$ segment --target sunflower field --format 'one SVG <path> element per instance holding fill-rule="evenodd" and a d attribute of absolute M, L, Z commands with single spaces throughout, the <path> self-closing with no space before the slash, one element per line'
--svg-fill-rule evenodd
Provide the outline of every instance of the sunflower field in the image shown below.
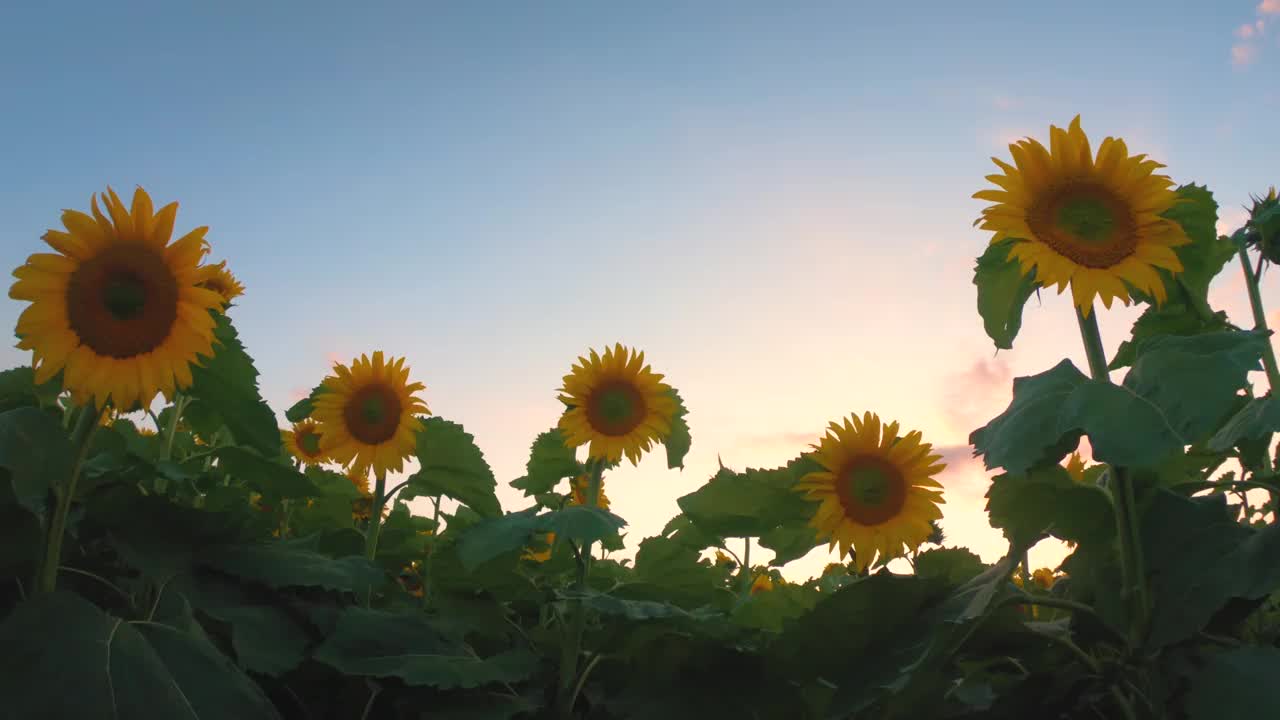
<path fill-rule="evenodd" d="M 244 290 L 224 262 L 212 263 L 204 226 L 176 237 L 177 203 L 158 208 L 140 187 L 127 202 L 109 189 L 42 236 L 48 247 L 14 270 L 9 297 L 24 304 L 15 332 L 32 363 L 0 374 L 0 716 L 17 720 L 460 719 L 661 720 L 900 718 L 1280 718 L 1280 456 L 1273 436 L 1280 428 L 1279 373 L 1258 285 L 1280 254 L 1280 201 L 1275 190 L 1255 198 L 1245 227 L 1222 237 L 1212 192 L 1158 173 L 1163 166 L 1108 136 L 1093 150 L 1077 118 L 1042 142 L 1019 140 L 975 198 L 989 202 L 976 224 L 993 235 L 975 263 L 976 309 L 997 350 L 1014 346 L 1026 302 L 1043 288 L 1071 294 L 1088 368 L 1066 361 L 1014 382 L 1011 405 L 969 437 L 990 474 L 988 519 L 1009 541 L 1005 557 L 991 565 L 941 535 L 946 495 L 941 457 L 918 430 L 856 407 L 782 467 L 721 469 L 689 495 L 659 535 L 635 541 L 605 490 L 611 469 L 656 452 L 681 469 L 697 413 L 637 349 L 614 344 L 567 362 L 559 397 L 565 409 L 531 442 L 525 476 L 504 481 L 524 493 L 526 508 L 502 508 L 486 456 L 462 426 L 431 414 L 428 389 L 401 358 L 375 351 L 338 365 L 280 420 L 262 399 L 253 360 L 234 329 L 235 300 Z M 1238 327 L 1208 304 L 1209 284 L 1221 273 L 1242 273 L 1253 311 L 1253 328 Z M 1146 307 L 1113 357 L 1106 357 L 1096 318 L 1118 302 Z M 784 576 L 786 565 L 820 546 L 837 550 L 840 560 L 806 582 Z M 1059 568 L 1030 568 L 1028 549 L 1052 538 L 1071 549 Z M 772 551 L 769 563 L 752 562 L 752 547 Z"/>

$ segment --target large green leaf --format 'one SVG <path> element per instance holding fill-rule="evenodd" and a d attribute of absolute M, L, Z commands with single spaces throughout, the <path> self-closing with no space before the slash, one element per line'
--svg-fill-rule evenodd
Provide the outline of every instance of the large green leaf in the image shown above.
<path fill-rule="evenodd" d="M 29 365 L 0 371 L 0 413 L 20 407 L 37 407 L 53 405 L 62 389 L 59 376 L 40 386 L 34 384 L 34 370 Z"/>
<path fill-rule="evenodd" d="M 200 636 L 158 622 L 130 622 L 106 614 L 77 596 L 60 592 L 37 596 L 17 608 L 0 627 L 0 642 L 6 650 L 0 657 L 0 688 L 8 717 L 34 720 L 68 718 L 80 720 L 149 720 L 156 718 L 199 720 L 237 720 L 281 717 L 257 685 Z"/>
<path fill-rule="evenodd" d="M 622 518 L 606 510 L 597 507 L 577 506 L 569 506 L 562 509 L 546 513 L 538 517 L 538 530 L 554 532 L 558 540 L 562 538 L 572 540 L 583 544 L 596 542 L 615 535 L 627 523 Z"/>
<path fill-rule="evenodd" d="M 1003 474 L 994 478 L 986 495 L 990 525 L 1002 529 L 1012 543 L 1030 545 L 1049 533 L 1061 539 L 1075 541 L 1106 541 L 1113 532 L 1113 518 L 1110 501 L 1104 491 L 1096 485 L 1075 483 L 1061 466 L 1053 465 L 1034 469 L 1022 474 Z"/>
<path fill-rule="evenodd" d="M 1221 720 L 1227 718 L 1255 718 L 1280 717 L 1280 684 L 1275 681 L 1280 675 L 1280 649 L 1273 647 L 1246 647 L 1228 649 L 1213 657 L 1207 666 L 1190 677 L 1191 687 L 1186 700 L 1187 716 L 1192 720 Z"/>
<path fill-rule="evenodd" d="M 757 592 L 733 610 L 732 619 L 739 624 L 774 633 L 781 632 L 786 625 L 809 612 L 823 597 L 815 588 L 790 583 L 784 584 L 775 583 L 771 590 Z"/>
<path fill-rule="evenodd" d="M 1205 316 L 1187 300 L 1173 300 L 1159 306 L 1149 305 L 1132 327 L 1130 339 L 1122 342 L 1108 368 L 1113 370 L 1131 365 L 1135 359 L 1137 345 L 1149 338 L 1161 335 L 1175 335 L 1184 336 L 1223 331 L 1232 328 L 1224 311 Z"/>
<path fill-rule="evenodd" d="M 706 532 L 719 537 L 759 537 L 780 526 L 801 526 L 812 517 L 813 504 L 792 489 L 798 479 L 789 467 L 784 467 L 771 470 L 748 469 L 741 474 L 722 467 L 707 483 L 697 490 L 677 499 L 683 514 Z"/>
<path fill-rule="evenodd" d="M 266 457 L 275 457 L 281 453 L 281 439 L 276 417 L 261 397 L 258 386 L 258 373 L 240 341 L 230 319 L 224 314 L 216 314 L 217 324 L 214 330 L 215 345 L 213 358 L 201 358 L 201 363 L 192 366 L 193 384 L 187 391 L 190 396 L 199 399 L 208 410 L 218 414 L 238 444 L 250 446 Z"/>
<path fill-rule="evenodd" d="M 637 584 L 621 588 L 618 593 L 629 598 L 671 602 L 685 608 L 694 608 L 709 605 L 715 607 L 732 599 L 733 594 L 723 586 L 724 573 L 700 558 L 701 550 L 671 538 L 653 537 L 641 541 L 635 559 L 635 579 Z"/>
<path fill-rule="evenodd" d="M 321 494 L 319 489 L 309 477 L 293 468 L 259 455 L 250 450 L 240 447 L 228 446 L 215 450 L 219 469 L 243 481 L 250 487 L 268 497 L 291 498 L 315 497 Z"/>
<path fill-rule="evenodd" d="M 523 490 L 526 496 L 534 496 L 552 492 L 561 479 L 575 477 L 585 472 L 583 465 L 576 460 L 574 449 L 565 444 L 563 433 L 556 427 L 537 436 L 531 448 L 529 459 L 526 466 L 526 475 L 512 482 L 513 487 Z"/>
<path fill-rule="evenodd" d="M 951 584 L 960 585 L 974 579 L 988 568 L 977 555 L 964 548 L 936 548 L 919 553 L 913 560 L 915 575 L 924 578 L 940 578 Z"/>
<path fill-rule="evenodd" d="M 1145 466 L 1159 463 L 1189 443 L 1171 425 L 1171 421 L 1180 421 L 1192 411 L 1172 400 L 1166 409 L 1125 386 L 1087 379 L 1070 361 L 1064 360 L 1052 369 L 1036 376 L 1015 378 L 1013 399 L 1007 411 L 970 435 L 970 442 L 983 457 L 987 468 L 1002 467 L 1012 473 L 1021 473 L 1038 465 L 1056 463 L 1076 446 L 1080 433 L 1088 434 L 1096 460 L 1119 465 Z"/>
<path fill-rule="evenodd" d="M 1226 263 L 1236 253 L 1233 243 L 1216 233 L 1217 205 L 1211 192 L 1203 186 L 1189 184 L 1180 187 L 1176 190 L 1180 201 L 1164 213 L 1164 217 L 1174 220 L 1182 226 L 1191 243 L 1174 249 L 1183 265 L 1183 270 L 1175 276 L 1163 270 L 1159 271 L 1165 281 L 1170 298 L 1185 297 L 1202 317 L 1210 317 L 1213 313 L 1207 302 L 1209 285 Z"/>
<path fill-rule="evenodd" d="M 43 517 L 51 485 L 66 483 L 70 475 L 73 451 L 65 432 L 58 421 L 47 412 L 31 407 L 23 407 L 0 413 L 0 468 L 7 469 L 15 498 L 19 505 L 39 517 Z"/>
<path fill-rule="evenodd" d="M 762 547 L 775 551 L 775 556 L 769 563 L 775 566 L 782 566 L 805 555 L 814 548 L 822 544 L 814 528 L 806 524 L 800 525 L 793 524 L 789 525 L 781 525 L 770 530 L 760 536 L 759 543 Z"/>
<path fill-rule="evenodd" d="M 1155 597 L 1149 642 L 1155 646 L 1175 643 L 1195 635 L 1233 598 L 1259 599 L 1280 589 L 1280 526 L 1270 525 L 1258 531 L 1239 524 L 1221 495 L 1198 498 L 1186 498 L 1164 490 L 1156 493 L 1147 506 L 1142 518 L 1144 554 Z"/>
<path fill-rule="evenodd" d="M 677 404 L 671 423 L 671 431 L 663 441 L 666 451 L 668 466 L 671 469 L 684 467 L 683 461 L 691 447 L 691 436 L 689 427 L 686 419 L 688 412 L 680 395 L 675 389 L 671 389 L 670 394 L 675 400 Z"/>
<path fill-rule="evenodd" d="M 1270 394 L 1262 397 L 1249 399 L 1206 443 L 1206 448 L 1211 451 L 1222 452 L 1244 441 L 1267 439 L 1280 430 L 1280 402 Z"/>
<path fill-rule="evenodd" d="M 407 500 L 413 497 L 445 495 L 465 504 L 484 517 L 496 517 L 501 515 L 501 508 L 495 493 L 496 480 L 480 449 L 476 446 L 473 436 L 465 432 L 461 425 L 439 418 L 423 418 L 423 428 L 417 433 L 417 455 L 421 468 L 409 478 L 403 497 Z"/>
<path fill-rule="evenodd" d="M 1020 472 L 1045 461 L 1056 462 L 1074 446 L 1059 448 L 1064 433 L 1060 426 L 1060 409 L 1075 390 L 1089 380 L 1068 360 L 1064 360 L 1050 370 L 1033 376 L 1015 378 L 1013 382 L 1013 398 L 1009 407 L 985 426 L 972 432 L 969 441 L 982 456 L 987 469 L 1003 467 L 1012 472 Z"/>
<path fill-rule="evenodd" d="M 515 513 L 509 513 L 497 518 L 488 519 L 466 529 L 457 545 L 458 557 L 464 567 L 469 571 L 497 556 L 526 548 L 540 524 L 540 520 L 535 513 L 537 509 L 529 509 Z"/>
<path fill-rule="evenodd" d="M 228 626 L 234 652 L 241 666 L 253 672 L 277 677 L 298 667 L 306 658 L 311 639 L 294 615 L 272 602 L 273 598 L 260 591 L 254 592 L 229 579 L 206 573 L 182 576 L 164 586 L 166 594 L 179 592 L 204 615 Z"/>
<path fill-rule="evenodd" d="M 233 575 L 274 588 L 297 587 L 318 587 L 330 590 L 360 592 L 384 580 L 384 573 L 362 556 L 351 556 L 334 559 L 321 554 L 318 549 L 319 536 L 310 536 L 305 538 L 278 540 L 267 543 L 226 546 L 209 549 L 200 558 L 202 564 Z"/>
<path fill-rule="evenodd" d="M 998 349 L 1011 349 L 1013 341 L 1019 333 L 1024 305 L 1036 288 L 1034 273 L 1024 274 L 1017 261 L 1009 258 L 1009 252 L 1014 241 L 1007 240 L 991 244 L 977 260 L 973 282 L 977 287 L 977 307 L 987 333 Z"/>
<path fill-rule="evenodd" d="M 470 688 L 488 684 L 520 682 L 530 676 L 537 668 L 537 657 L 521 647 L 483 658 L 446 628 L 421 615 L 409 615 L 350 607 L 339 617 L 336 629 L 315 652 L 315 659 L 350 675 L 401 679 L 410 686 L 429 686 L 442 689 Z"/>
<path fill-rule="evenodd" d="M 1180 436 L 1195 441 L 1203 438 L 1219 427 L 1237 405 L 1237 393 L 1248 384 L 1248 372 L 1262 369 L 1260 360 L 1269 340 L 1265 335 L 1253 332 L 1218 332 L 1191 336 L 1156 336 L 1139 343 L 1136 360 L 1122 384 L 1158 407 L 1170 425 Z"/>

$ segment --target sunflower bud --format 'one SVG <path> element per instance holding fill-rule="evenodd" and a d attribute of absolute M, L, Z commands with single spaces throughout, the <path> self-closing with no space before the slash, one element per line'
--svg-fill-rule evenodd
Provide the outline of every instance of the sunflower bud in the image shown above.
<path fill-rule="evenodd" d="M 1255 244 L 1266 259 L 1273 263 L 1280 262 L 1280 199 L 1277 195 L 1277 188 L 1272 186 L 1264 197 L 1250 196 L 1254 203 L 1250 209 L 1250 218 L 1247 225 L 1248 231 L 1248 243 Z"/>

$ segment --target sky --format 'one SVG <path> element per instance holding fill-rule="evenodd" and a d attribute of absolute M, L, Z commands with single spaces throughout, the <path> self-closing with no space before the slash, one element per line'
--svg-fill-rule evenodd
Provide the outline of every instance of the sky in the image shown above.
<path fill-rule="evenodd" d="M 267 3 L 10 3 L 0 8 L 0 268 L 20 266 L 64 208 L 85 209 L 96 190 L 146 188 L 158 204 L 180 201 L 177 230 L 207 225 L 214 252 L 248 288 L 231 314 L 259 369 L 263 394 L 280 416 L 337 362 L 379 349 L 407 359 L 432 411 L 472 432 L 494 470 L 505 510 L 527 506 L 506 483 L 522 474 L 531 440 L 557 421 L 559 384 L 579 355 L 619 342 L 639 348 L 686 400 L 694 443 L 683 470 L 667 470 L 660 452 L 606 478 L 614 511 L 628 520 L 630 545 L 657 532 L 678 509 L 675 499 L 705 483 L 721 462 L 732 468 L 778 466 L 805 451 L 831 421 L 868 410 L 922 432 L 947 458 L 945 525 L 950 540 L 994 562 L 1006 547 L 982 512 L 988 477 L 967 446 L 968 433 L 1005 409 L 1013 377 L 1043 372 L 1065 356 L 1086 367 L 1069 300 L 1050 292 L 1030 302 L 1014 350 L 996 353 L 977 316 L 971 268 L 990 236 L 970 226 L 984 204 L 971 198 L 1009 142 L 1067 124 L 1077 112 L 1094 143 L 1111 134 L 1164 163 L 1175 181 L 1208 184 L 1223 207 L 1220 231 L 1238 228 L 1250 195 L 1280 181 L 1275 119 L 1280 115 L 1280 0 L 1120 3 L 1089 0 L 1065 6 L 1025 2 Z M 1212 302 L 1250 326 L 1245 287 L 1232 268 L 1214 285 Z M 1138 310 L 1117 308 L 1101 316 L 1108 349 L 1123 341 Z M 783 572 L 803 580 L 831 560 L 823 546 Z M 1063 551 L 1048 542 L 1032 551 L 1033 565 L 1056 563 Z M 23 304 L 0 297 L 0 326 L 12 327 Z M 0 368 L 30 361 L 4 344 Z M 1275 281 L 1263 288 L 1269 307 L 1280 309 Z"/>

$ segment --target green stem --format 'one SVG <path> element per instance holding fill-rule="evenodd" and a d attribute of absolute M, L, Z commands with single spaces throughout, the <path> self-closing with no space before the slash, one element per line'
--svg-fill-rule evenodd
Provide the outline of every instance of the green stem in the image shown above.
<path fill-rule="evenodd" d="M 166 433 L 165 448 L 162 457 L 163 460 L 171 460 L 174 439 L 177 431 L 177 427 L 183 410 L 186 403 L 186 397 L 180 393 L 176 393 L 173 407 L 173 411 Z"/>
<path fill-rule="evenodd" d="M 744 537 L 744 553 L 741 568 L 742 582 L 744 586 L 743 593 L 749 595 L 752 582 L 750 560 L 751 541 L 750 537 Z"/>
<path fill-rule="evenodd" d="M 375 559 L 380 532 L 383 507 L 385 503 L 385 492 L 386 486 L 385 471 L 379 469 L 376 473 L 375 485 L 369 523 L 366 532 L 366 556 L 371 561 Z"/>
<path fill-rule="evenodd" d="M 576 696 L 575 688 L 578 677 L 578 665 L 583 636 L 585 631 L 586 615 L 581 599 L 586 593 L 592 543 L 586 543 L 578 554 L 576 575 L 573 590 L 577 597 L 569 602 L 568 634 L 562 645 L 561 667 L 556 701 L 557 715 L 561 720 L 569 720 L 572 716 L 573 707 Z M 583 504 L 588 507 L 596 507 L 604 464 L 594 459 L 590 464 L 586 497 Z"/>
<path fill-rule="evenodd" d="M 1269 330 L 1262 301 L 1259 284 L 1259 277 L 1252 271 L 1247 249 L 1240 246 L 1238 253 L 1246 283 L 1256 331 L 1269 335 Z M 1274 349 L 1268 339 L 1263 351 L 1263 360 L 1268 380 L 1269 386 L 1273 391 L 1280 386 L 1280 374 Z"/>
<path fill-rule="evenodd" d="M 1122 468 L 1111 466 L 1110 471 L 1112 480 L 1110 484 L 1118 536 L 1121 548 L 1121 564 L 1124 586 L 1124 597 L 1130 608 L 1131 616 L 1129 641 L 1133 647 L 1139 645 L 1145 635 L 1148 610 L 1145 572 L 1135 495 L 1131 476 Z M 1085 314 L 1077 307 L 1077 318 L 1092 377 L 1096 381 L 1107 383 L 1111 382 L 1095 312 Z"/>
<path fill-rule="evenodd" d="M 85 459 L 87 455 L 91 437 L 98 426 L 101 411 L 91 404 L 82 408 L 71 436 L 71 444 L 75 453 L 72 469 L 65 485 L 55 489 L 57 504 L 48 535 L 46 550 L 37 585 L 38 592 L 52 592 L 56 588 L 58 569 L 61 563 L 62 544 L 67 520 L 75 493 L 76 485 Z"/>
<path fill-rule="evenodd" d="M 422 574 L 423 602 L 424 608 L 428 607 L 432 592 L 430 584 L 434 554 L 439 532 L 439 518 L 442 495 L 437 495 L 434 500 L 433 525 Z"/>

